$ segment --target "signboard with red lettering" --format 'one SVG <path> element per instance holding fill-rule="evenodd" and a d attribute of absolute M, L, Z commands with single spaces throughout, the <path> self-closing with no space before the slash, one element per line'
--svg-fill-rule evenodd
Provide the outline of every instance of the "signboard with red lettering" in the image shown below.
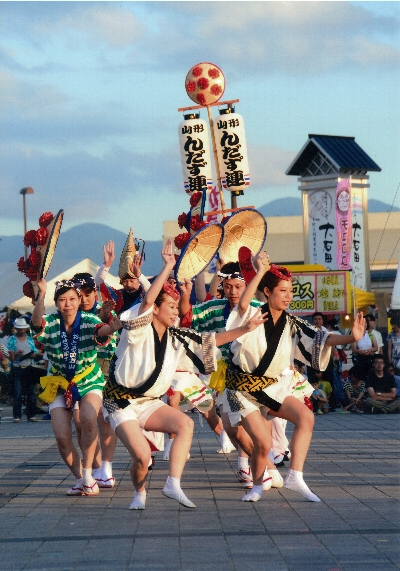
<path fill-rule="evenodd" d="M 344 314 L 350 313 L 351 309 L 350 282 L 350 272 L 342 271 L 333 271 L 329 272 L 321 272 L 313 273 L 309 272 L 293 274 L 293 299 L 289 307 L 289 312 L 298 315 L 310 315 L 318 311 L 323 313 Z"/>

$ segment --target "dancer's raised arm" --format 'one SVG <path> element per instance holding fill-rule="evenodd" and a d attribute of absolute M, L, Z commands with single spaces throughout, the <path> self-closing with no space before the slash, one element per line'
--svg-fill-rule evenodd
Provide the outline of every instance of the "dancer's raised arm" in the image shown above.
<path fill-rule="evenodd" d="M 256 293 L 258 285 L 259 285 L 264 274 L 268 271 L 270 267 L 268 254 L 265 252 L 260 252 L 254 259 L 254 263 L 256 271 L 257 272 L 244 291 L 239 301 L 238 307 L 241 318 L 244 315 Z"/>
<path fill-rule="evenodd" d="M 165 246 L 162 250 L 162 256 L 164 263 L 164 267 L 160 273 L 155 279 L 140 305 L 138 315 L 140 315 L 149 309 L 154 303 L 169 275 L 175 264 L 175 257 L 172 251 L 172 245 L 171 240 L 168 240 Z"/>

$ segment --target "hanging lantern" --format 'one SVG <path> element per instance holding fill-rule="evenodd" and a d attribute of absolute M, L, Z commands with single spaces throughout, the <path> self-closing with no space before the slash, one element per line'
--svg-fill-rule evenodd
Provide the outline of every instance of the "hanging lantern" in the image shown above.
<path fill-rule="evenodd" d="M 184 116 L 184 121 L 179 125 L 178 130 L 181 159 L 185 191 L 189 194 L 206 190 L 212 191 L 212 168 L 210 150 L 209 135 L 208 124 L 200 118 L 199 112 Z"/>
<path fill-rule="evenodd" d="M 213 125 L 218 162 L 219 173 L 223 188 L 233 192 L 242 191 L 250 184 L 250 180 L 244 124 L 244 121 L 242 116 L 234 112 L 234 108 L 220 110 L 220 117 L 213 120 Z"/>
<path fill-rule="evenodd" d="M 197 104 L 206 106 L 216 102 L 222 97 L 225 89 L 225 78 L 221 69 L 217 66 L 208 62 L 203 62 L 198 64 L 197 64 L 190 69 L 185 80 L 185 88 L 189 98 Z"/>

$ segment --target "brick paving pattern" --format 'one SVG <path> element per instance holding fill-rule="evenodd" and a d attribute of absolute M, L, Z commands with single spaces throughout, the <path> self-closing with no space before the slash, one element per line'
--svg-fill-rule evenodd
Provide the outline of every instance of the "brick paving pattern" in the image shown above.
<path fill-rule="evenodd" d="M 198 509 L 189 510 L 160 494 L 167 475 L 168 463 L 162 460 L 162 453 L 158 453 L 154 470 L 149 473 L 146 511 L 128 511 L 133 494 L 129 473 L 130 459 L 122 444 L 118 444 L 113 466 L 116 487 L 101 491 L 98 497 L 66 497 L 65 492 L 75 481 L 61 461 L 49 422 L 27 423 L 12 424 L 11 409 L 3 407 L 0 429 L 0 568 L 4 571 L 142 571 L 268 571 L 394 571 L 400 569 L 399 504 L 399 465 L 400 415 L 378 416 L 333 413 L 316 419 L 315 430 L 305 469 L 305 480 L 312 490 L 320 496 L 321 503 L 308 502 L 300 494 L 284 488 L 271 490 L 256 504 L 240 502 L 244 490 L 234 474 L 237 469 L 237 454 L 222 455 L 216 453 L 219 444 L 214 434 L 193 415 L 196 426 L 191 452 L 182 480 L 182 488 Z M 281 468 L 283 477 L 288 468 Z"/>

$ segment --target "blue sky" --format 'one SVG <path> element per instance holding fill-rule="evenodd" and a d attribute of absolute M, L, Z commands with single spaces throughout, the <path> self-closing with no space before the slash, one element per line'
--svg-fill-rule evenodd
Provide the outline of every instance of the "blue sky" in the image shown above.
<path fill-rule="evenodd" d="M 370 173 L 370 197 L 392 203 L 399 183 L 400 129 L 400 81 L 399 2 L 237 2 L 0 2 L 1 92 L 0 157 L 1 235 L 23 234 L 21 187 L 32 186 L 36 193 L 27 197 L 28 228 L 36 228 L 40 213 L 65 209 L 65 229 L 87 221 L 104 223 L 127 233 L 131 225 L 136 236 L 149 240 L 161 240 L 163 219 L 174 219 L 189 206 L 184 192 L 177 132 L 182 116 L 176 109 L 193 104 L 184 90 L 185 75 L 194 64 L 207 60 L 221 67 L 226 77 L 226 89 L 222 99 L 241 99 L 236 109 L 245 119 L 251 184 L 239 204 L 260 206 L 276 198 L 299 195 L 296 178 L 283 174 L 311 133 L 352 136 L 382 169 L 382 173 Z M 400 192 L 394 204 L 400 207 Z"/>

